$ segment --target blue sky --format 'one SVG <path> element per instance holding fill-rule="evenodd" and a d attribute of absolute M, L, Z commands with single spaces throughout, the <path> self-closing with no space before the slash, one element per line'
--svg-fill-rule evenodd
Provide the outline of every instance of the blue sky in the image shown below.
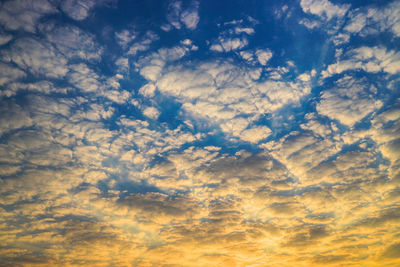
<path fill-rule="evenodd" d="M 392 266 L 399 264 L 400 172 L 400 3 L 396 1 L 330 1 L 326 0 L 270 1 L 207 1 L 28 0 L 0 1 L 0 247 L 0 261 L 7 266 L 271 266 Z"/>

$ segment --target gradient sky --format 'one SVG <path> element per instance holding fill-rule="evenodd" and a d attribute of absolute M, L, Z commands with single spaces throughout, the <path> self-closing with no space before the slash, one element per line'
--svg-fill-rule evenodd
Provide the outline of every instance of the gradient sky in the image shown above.
<path fill-rule="evenodd" d="M 400 266 L 400 1 L 364 0 L 169 0 L 9 0 L 0 2 L 0 266 L 297 266 Z"/>

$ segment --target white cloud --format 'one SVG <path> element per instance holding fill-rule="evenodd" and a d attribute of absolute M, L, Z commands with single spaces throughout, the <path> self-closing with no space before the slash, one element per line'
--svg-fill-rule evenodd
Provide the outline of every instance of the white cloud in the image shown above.
<path fill-rule="evenodd" d="M 51 27 L 49 24 L 50 29 L 46 29 L 47 39 L 56 46 L 59 52 L 69 59 L 73 59 L 78 58 L 90 61 L 93 60 L 99 60 L 102 54 L 103 50 L 100 45 L 96 41 L 94 35 L 88 33 L 76 27 L 72 26 L 65 26 L 59 27 L 55 26 Z"/>
<path fill-rule="evenodd" d="M 195 2 L 195 6 L 193 7 L 189 10 L 184 10 L 181 14 L 181 18 L 180 18 L 182 22 L 186 27 L 187 28 L 192 30 L 196 29 L 198 23 L 200 19 L 198 13 L 198 2 Z"/>
<path fill-rule="evenodd" d="M 85 92 L 93 92 L 98 91 L 101 85 L 99 81 L 99 76 L 85 64 L 81 63 L 82 64 L 77 64 L 69 66 L 70 70 L 67 76 L 68 81 L 74 86 L 80 89 Z"/>
<path fill-rule="evenodd" d="M 310 89 L 307 83 L 302 82 L 298 84 L 279 81 L 266 80 L 258 83 L 254 80 L 259 78 L 253 74 L 254 69 L 238 67 L 227 63 L 205 63 L 199 64 L 194 67 L 186 67 L 172 66 L 164 71 L 157 81 L 156 85 L 160 93 L 173 96 L 182 104 L 183 113 L 184 117 L 201 118 L 207 119 L 210 123 L 220 125 L 222 130 L 226 133 L 241 138 L 251 141 L 248 137 L 240 133 L 246 129 L 247 125 L 263 114 L 275 112 L 286 105 L 291 104 L 296 104 L 304 95 L 308 94 Z M 261 139 L 256 138 L 252 141 L 260 140 L 267 137 L 266 135 L 259 135 Z M 247 115 L 248 119 L 240 118 Z M 261 130 L 253 133 L 261 133 Z M 264 133 L 269 132 L 265 129 Z"/>
<path fill-rule="evenodd" d="M 54 84 L 48 81 L 40 81 L 38 82 L 30 83 L 26 83 L 16 82 L 12 83 L 7 86 L 7 90 L 4 92 L 7 94 L 14 95 L 20 90 L 24 90 L 36 92 L 40 92 L 44 94 L 57 93 L 65 94 L 66 93 L 72 89 L 70 88 L 65 88 L 61 87 L 59 88 L 55 86 L 54 85 Z"/>
<path fill-rule="evenodd" d="M 156 87 L 154 84 L 150 83 L 149 83 L 145 85 L 140 88 L 139 91 L 140 94 L 146 97 L 153 97 L 155 93 Z"/>
<path fill-rule="evenodd" d="M 169 48 L 162 48 L 146 57 L 141 58 L 137 64 L 136 62 L 136 66 L 141 68 L 139 70 L 141 75 L 147 79 L 154 82 L 158 79 L 163 69 L 166 64 L 177 60 L 185 56 L 188 52 L 188 48 L 179 46 Z"/>
<path fill-rule="evenodd" d="M 30 72 L 35 75 L 44 76 L 52 78 L 62 78 L 68 71 L 68 67 L 66 66 L 67 60 L 49 44 L 30 38 L 23 38 L 15 41 L 8 50 L 3 50 L 2 57 L 4 61 L 13 62 L 23 69 Z"/>
<path fill-rule="evenodd" d="M 25 77 L 26 75 L 24 72 L 19 69 L 12 67 L 7 64 L 0 62 L 0 86 L 12 81 L 16 81 L 18 79 Z"/>
<path fill-rule="evenodd" d="M 12 130 L 32 126 L 33 122 L 28 111 L 12 101 L 5 102 L 7 103 L 2 102 L 0 106 L 0 110 L 2 115 L 0 121 L 0 136 Z"/>
<path fill-rule="evenodd" d="M 344 28 L 344 30 L 353 34 L 358 34 L 362 36 L 366 36 L 372 34 L 377 34 L 381 32 L 388 31 L 392 32 L 395 36 L 400 37 L 400 3 L 395 1 L 383 7 L 379 8 L 366 7 L 366 8 L 357 10 L 350 14 L 351 16 L 348 23 Z"/>
<path fill-rule="evenodd" d="M 115 61 L 115 65 L 117 66 L 119 71 L 123 73 L 127 73 L 129 69 L 129 62 L 128 58 L 122 57 L 120 58 L 119 58 Z"/>
<path fill-rule="evenodd" d="M 62 1 L 61 7 L 64 12 L 73 19 L 78 21 L 86 19 L 89 15 L 90 10 L 96 5 L 96 1 L 92 0 L 64 0 L 66 1 Z"/>
<path fill-rule="evenodd" d="M 269 50 L 268 49 L 264 50 L 258 49 L 255 54 L 260 64 L 265 66 L 267 63 L 272 57 L 272 52 Z"/>
<path fill-rule="evenodd" d="M 15 0 L 11 1 L 6 1 L 0 4 L 0 22 L 6 29 L 11 30 L 18 30 L 22 29 L 28 32 L 36 32 L 36 28 L 40 19 L 44 16 L 48 14 L 52 14 L 57 13 L 57 9 L 47 0 Z"/>
<path fill-rule="evenodd" d="M 332 134 L 332 131 L 329 125 L 322 123 L 315 119 L 311 119 L 305 123 L 300 125 L 300 126 L 302 129 L 309 130 L 313 132 L 315 136 L 320 136 L 324 138 L 327 137 Z"/>
<path fill-rule="evenodd" d="M 345 27 L 344 30 L 353 33 L 357 33 L 361 31 L 366 25 L 367 21 L 367 18 L 365 14 L 361 13 L 355 15 Z"/>
<path fill-rule="evenodd" d="M 126 104 L 129 99 L 131 96 L 131 95 L 128 91 L 124 90 L 105 90 L 103 93 L 103 95 L 112 101 L 119 104 Z"/>
<path fill-rule="evenodd" d="M 136 37 L 134 38 L 138 40 L 135 42 L 128 41 L 126 44 L 122 43 L 123 48 L 127 48 L 127 50 L 126 54 L 129 55 L 135 55 L 139 52 L 141 51 L 145 51 L 149 49 L 151 44 L 155 41 L 159 39 L 159 36 L 153 32 L 152 31 L 148 31 L 148 32 L 139 38 L 140 37 Z M 128 40 L 123 41 L 124 42 Z"/>
<path fill-rule="evenodd" d="M 321 27 L 321 23 L 317 21 L 313 20 L 306 19 L 302 19 L 299 23 L 310 29 L 318 28 Z"/>
<path fill-rule="evenodd" d="M 177 29 L 181 29 L 183 23 L 184 26 L 189 29 L 192 30 L 196 29 L 198 23 L 200 19 L 198 14 L 199 2 L 195 1 L 185 2 L 185 6 L 182 1 L 171 1 L 169 7 L 169 11 L 167 15 L 167 19 L 170 24 Z M 171 28 L 165 25 L 163 28 L 164 30 L 169 31 Z"/>
<path fill-rule="evenodd" d="M 279 140 L 272 141 L 263 146 L 278 160 L 294 175 L 300 180 L 303 186 L 311 184 L 317 184 L 325 180 L 329 180 L 329 176 L 318 175 L 312 174 L 312 170 L 320 164 L 328 159 L 340 151 L 342 145 L 328 138 L 320 139 L 309 133 L 303 132 L 297 132 L 295 131 L 283 137 Z"/>
<path fill-rule="evenodd" d="M 332 119 L 336 119 L 343 124 L 351 127 L 372 112 L 382 107 L 383 103 L 380 101 L 373 98 L 374 90 L 373 86 L 368 86 L 368 83 L 356 80 L 352 77 L 347 76 L 337 82 L 337 86 L 322 93 L 320 102 L 317 105 L 317 109 L 318 113 L 327 116 Z"/>
<path fill-rule="evenodd" d="M 180 13 L 182 9 L 182 2 L 180 1 L 171 1 L 169 7 L 169 11 L 167 15 L 167 19 L 169 23 L 177 29 L 179 29 L 181 28 L 180 19 Z"/>
<path fill-rule="evenodd" d="M 234 30 L 236 34 L 246 33 L 247 35 L 251 35 L 255 33 L 255 30 L 253 28 L 249 27 L 243 27 L 239 26 L 234 29 Z"/>
<path fill-rule="evenodd" d="M 0 46 L 6 44 L 11 40 L 13 39 L 12 35 L 9 34 L 5 34 L 0 32 Z"/>
<path fill-rule="evenodd" d="M 153 119 L 157 119 L 159 117 L 160 113 L 155 107 L 147 107 L 143 110 L 143 114 L 147 117 Z"/>
<path fill-rule="evenodd" d="M 127 45 L 137 38 L 137 34 L 135 32 L 128 30 L 123 30 L 119 32 L 117 32 L 116 31 L 115 36 L 119 45 L 124 48 L 126 48 Z"/>
<path fill-rule="evenodd" d="M 210 46 L 210 50 L 220 52 L 227 52 L 240 49 L 243 48 L 248 45 L 248 41 L 247 38 L 243 37 L 227 38 L 220 37 L 217 42 Z"/>
<path fill-rule="evenodd" d="M 316 15 L 326 19 L 329 20 L 335 17 L 339 17 L 339 18 L 343 17 L 346 13 L 350 6 L 351 5 L 335 5 L 330 2 L 327 0 L 301 0 L 300 4 L 304 12 Z"/>
<path fill-rule="evenodd" d="M 323 77 L 328 77 L 337 74 L 350 70 L 354 70 L 361 69 L 368 72 L 376 73 L 382 71 L 386 72 L 390 74 L 397 74 L 400 70 L 400 53 L 393 50 L 389 51 L 384 47 L 364 47 L 357 48 L 349 51 L 344 54 L 344 60 L 335 63 L 328 66 L 326 70 L 322 72 Z"/>
<path fill-rule="evenodd" d="M 265 139 L 271 134 L 271 130 L 268 127 L 264 126 L 258 126 L 254 127 L 249 128 L 251 129 L 245 130 L 240 134 L 240 138 L 245 141 L 253 143 L 257 143 L 264 139 Z"/>

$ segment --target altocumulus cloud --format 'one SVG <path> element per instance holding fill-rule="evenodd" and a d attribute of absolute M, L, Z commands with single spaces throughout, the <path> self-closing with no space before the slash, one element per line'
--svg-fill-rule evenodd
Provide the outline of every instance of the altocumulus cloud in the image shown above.
<path fill-rule="evenodd" d="M 373 266 L 395 266 L 399 264 L 400 188 L 400 38 L 399 2 L 374 3 L 302 0 L 283 5 L 280 1 L 259 2 L 221 1 L 109 1 L 76 0 L 60 1 L 6 0 L 0 6 L 0 266 Z"/>

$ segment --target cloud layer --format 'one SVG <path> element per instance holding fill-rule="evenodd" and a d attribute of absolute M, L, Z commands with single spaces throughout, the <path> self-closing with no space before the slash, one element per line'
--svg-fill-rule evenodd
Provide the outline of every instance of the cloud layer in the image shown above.
<path fill-rule="evenodd" d="M 0 167 L 0 262 L 6 266 L 369 266 L 399 265 L 400 173 L 399 33 L 398 2 L 376 5 L 305 0 L 285 5 L 278 1 L 268 6 L 260 3 L 251 8 L 234 2 L 224 15 L 212 13 L 225 2 L 211 4 L 199 1 L 166 1 L 155 7 L 153 1 L 140 1 L 132 7 L 121 1 L 47 1 L 9 0 L 0 4 Z M 259 14 L 258 10 L 269 11 L 268 16 Z"/>

